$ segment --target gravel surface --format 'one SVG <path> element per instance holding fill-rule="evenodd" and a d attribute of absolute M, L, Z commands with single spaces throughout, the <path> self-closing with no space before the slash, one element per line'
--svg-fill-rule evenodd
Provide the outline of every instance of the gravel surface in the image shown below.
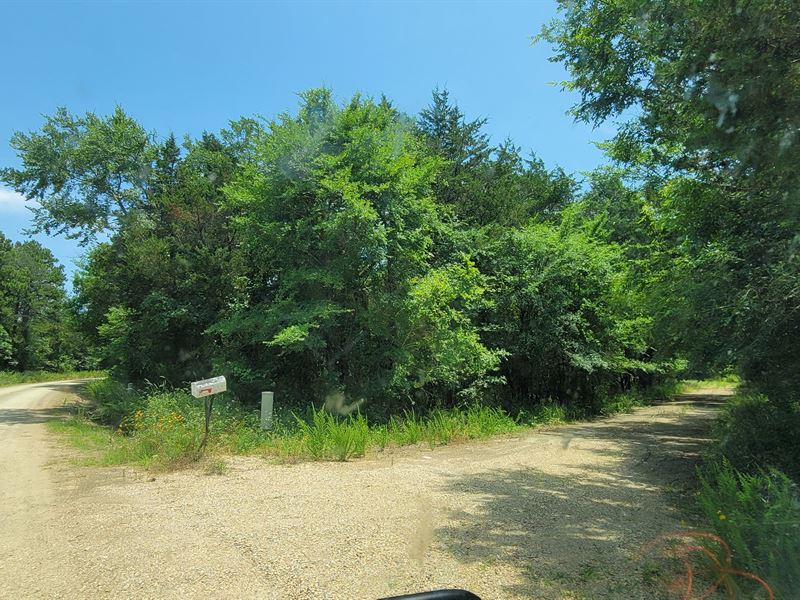
<path fill-rule="evenodd" d="M 709 390 L 616 418 L 467 444 L 396 449 L 346 463 L 273 464 L 259 457 L 227 458 L 224 475 L 205 475 L 201 470 L 156 475 L 128 468 L 103 469 L 75 467 L 68 460 L 70 453 L 42 425 L 70 391 L 66 384 L 43 384 L 0 389 L 0 598 L 233 598 L 358 600 L 445 587 L 469 588 L 484 600 L 527 598 L 548 599 L 659 598 L 658 586 L 647 582 L 641 549 L 657 535 L 679 529 L 683 515 L 674 507 L 687 504 L 693 471 L 721 397 Z"/>

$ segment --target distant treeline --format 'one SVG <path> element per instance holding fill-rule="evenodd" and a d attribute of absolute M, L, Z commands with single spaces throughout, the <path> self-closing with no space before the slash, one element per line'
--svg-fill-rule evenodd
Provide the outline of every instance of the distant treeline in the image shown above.
<path fill-rule="evenodd" d="M 96 361 L 87 350 L 84 337 L 78 330 L 75 310 L 65 294 L 63 268 L 58 265 L 51 252 L 35 241 L 11 242 L 0 232 L 0 371 L 35 371 L 40 370 L 61 372 L 90 368 Z"/>

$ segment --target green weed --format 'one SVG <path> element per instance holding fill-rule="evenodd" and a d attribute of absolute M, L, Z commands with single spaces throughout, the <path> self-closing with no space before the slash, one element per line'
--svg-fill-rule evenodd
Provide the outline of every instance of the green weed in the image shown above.
<path fill-rule="evenodd" d="M 204 473 L 207 475 L 222 475 L 226 473 L 227 469 L 227 464 L 224 459 L 217 457 L 212 457 L 207 459 L 204 463 Z"/>
<path fill-rule="evenodd" d="M 796 598 L 800 593 L 800 563 L 796 560 L 800 553 L 800 494 L 796 483 L 775 469 L 752 474 L 741 473 L 725 461 L 699 472 L 701 486 L 698 496 L 698 503 L 708 523 L 716 534 L 730 546 L 734 566 L 765 579 L 777 598 Z M 730 584 L 745 587 L 749 581 L 737 576 Z M 747 588 L 740 590 L 742 597 L 751 597 L 752 590 Z"/>

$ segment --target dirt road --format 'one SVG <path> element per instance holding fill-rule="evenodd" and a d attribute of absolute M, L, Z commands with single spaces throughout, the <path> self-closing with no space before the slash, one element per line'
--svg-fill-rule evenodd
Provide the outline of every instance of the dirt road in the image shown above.
<path fill-rule="evenodd" d="M 684 504 L 698 455 L 721 397 L 708 391 L 609 420 L 535 432 L 509 438 L 431 449 L 424 447 L 389 451 L 348 463 L 271 464 L 260 458 L 230 458 L 224 475 L 206 475 L 198 471 L 155 476 L 133 470 L 74 467 L 67 459 L 71 454 L 42 425 L 71 391 L 68 384 L 44 384 L 0 389 L 0 598 L 237 598 L 358 600 L 441 587 L 466 587 L 486 600 L 524 598 L 658 598 L 660 591 L 647 582 L 641 547 L 656 536 L 682 527 L 677 505 Z"/>

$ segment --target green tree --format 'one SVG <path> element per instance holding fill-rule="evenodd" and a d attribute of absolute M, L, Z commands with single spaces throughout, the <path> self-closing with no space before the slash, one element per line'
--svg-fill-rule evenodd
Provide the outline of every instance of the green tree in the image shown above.
<path fill-rule="evenodd" d="M 64 281 L 63 268 L 57 264 L 51 252 L 34 241 L 11 243 L 0 233 L 0 367 L 21 370 L 71 368 L 73 359 L 69 350 L 67 311 L 66 300 L 63 285 Z"/>
<path fill-rule="evenodd" d="M 437 88 L 433 92 L 431 105 L 422 110 L 417 120 L 417 131 L 425 142 L 431 154 L 445 159 L 433 184 L 434 195 L 442 205 L 452 208 L 457 216 L 468 221 L 480 220 L 482 213 L 482 203 L 489 174 L 488 163 L 492 151 L 487 134 L 481 131 L 487 119 L 467 121 L 463 112 L 451 101 L 447 90 Z"/>
<path fill-rule="evenodd" d="M 467 120 L 465 115 L 451 99 L 447 90 L 435 89 L 430 105 L 421 112 L 417 120 L 416 131 L 431 154 L 444 160 L 433 186 L 436 201 L 457 219 L 473 227 L 490 225 L 521 226 L 532 220 L 558 220 L 560 211 L 574 199 L 576 182 L 561 169 L 547 170 L 543 162 L 534 155 L 527 159 L 523 158 L 520 149 L 507 139 L 496 148 L 490 145 L 488 136 L 483 130 L 487 119 Z"/>
<path fill-rule="evenodd" d="M 16 132 L 10 142 L 22 160 L 21 169 L 7 168 L 0 170 L 0 178 L 29 200 L 35 200 L 33 231 L 66 235 L 87 242 L 100 232 L 107 230 L 118 220 L 123 219 L 147 200 L 147 185 L 155 156 L 152 136 L 118 106 L 111 117 L 101 118 L 90 112 L 82 117 L 75 117 L 62 107 L 54 115 L 45 117 L 45 123 L 39 132 Z"/>
<path fill-rule="evenodd" d="M 583 231 L 558 228 L 547 224 L 532 224 L 525 228 L 492 232 L 476 260 L 490 280 L 490 303 L 482 315 L 483 338 L 490 347 L 502 348 L 508 354 L 500 370 L 508 385 L 499 392 L 518 406 L 550 399 L 580 404 L 592 410 L 594 401 L 643 379 L 663 366 L 650 361 L 648 346 L 649 321 L 628 287 L 628 264 L 620 248 L 595 239 Z"/>
<path fill-rule="evenodd" d="M 96 245 L 75 282 L 82 329 L 93 338 L 105 362 L 120 378 L 137 381 L 162 377 L 176 385 L 208 375 L 212 365 L 213 347 L 205 333 L 229 302 L 235 280 L 234 241 L 230 225 L 230 216 L 222 205 L 222 189 L 237 170 L 237 155 L 234 146 L 238 134 L 223 132 L 222 139 L 206 133 L 199 141 L 186 141 L 183 156 L 172 135 L 157 148 L 155 162 L 148 183 L 148 202 L 126 216 L 124 224 L 109 241 Z"/>
<path fill-rule="evenodd" d="M 481 345 L 474 329 L 459 307 L 479 301 L 481 294 L 480 274 L 463 258 L 432 271 L 432 250 L 442 223 L 430 190 L 441 161 L 426 155 L 403 117 L 385 101 L 378 104 L 357 96 L 344 107 L 335 106 L 327 89 L 307 92 L 297 118 L 285 114 L 256 139 L 253 156 L 227 191 L 246 261 L 246 294 L 215 329 L 228 352 L 229 366 L 241 380 L 272 383 L 295 398 L 307 401 L 343 392 L 347 398 L 433 402 L 435 389 L 446 397 L 464 390 L 497 366 L 497 356 Z"/>
<path fill-rule="evenodd" d="M 665 299 L 673 298 L 662 312 L 662 329 L 684 339 L 695 365 L 737 363 L 747 378 L 781 398 L 792 397 L 800 385 L 800 340 L 794 333 L 800 328 L 798 237 L 800 178 L 796 165 L 800 156 L 800 45 L 800 6 L 791 0 L 719 3 L 691 0 L 663 3 L 644 3 L 634 0 L 607 2 L 581 0 L 562 3 L 563 18 L 546 28 L 541 36 L 556 45 L 555 60 L 564 61 L 573 78 L 565 86 L 582 94 L 574 112 L 577 117 L 595 124 L 615 115 L 630 117 L 609 146 L 610 156 L 631 166 L 651 198 L 660 236 L 671 244 L 675 269 Z"/>

